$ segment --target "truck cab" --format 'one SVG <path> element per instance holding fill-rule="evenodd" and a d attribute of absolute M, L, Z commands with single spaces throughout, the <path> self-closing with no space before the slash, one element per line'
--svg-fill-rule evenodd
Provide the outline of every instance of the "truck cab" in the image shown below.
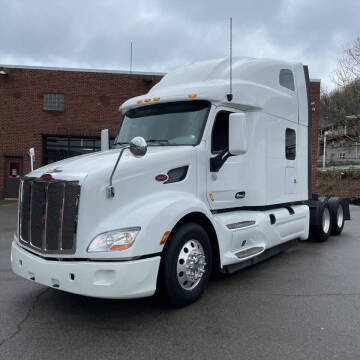
<path fill-rule="evenodd" d="M 184 306 L 198 299 L 204 291 L 212 271 L 231 272 L 252 264 L 287 247 L 295 241 L 308 239 L 311 228 L 324 240 L 333 231 L 342 231 L 344 220 L 349 219 L 348 206 L 344 200 L 321 201 L 312 199 L 309 132 L 311 127 L 311 117 L 307 69 L 299 63 L 236 57 L 233 61 L 232 91 L 229 95 L 229 59 L 207 61 L 181 68 L 167 75 L 145 95 L 130 99 L 119 107 L 123 118 L 113 149 L 67 159 L 35 170 L 21 179 L 18 228 L 12 246 L 12 269 L 18 275 L 48 286 L 83 295 L 107 298 L 130 298 L 150 296 L 160 287 L 175 306 Z"/>

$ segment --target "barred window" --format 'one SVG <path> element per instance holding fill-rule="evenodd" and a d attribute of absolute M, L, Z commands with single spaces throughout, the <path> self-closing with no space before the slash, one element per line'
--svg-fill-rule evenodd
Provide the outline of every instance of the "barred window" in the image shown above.
<path fill-rule="evenodd" d="M 64 111 L 64 94 L 52 93 L 45 93 L 43 97 L 43 110 L 60 111 Z"/>

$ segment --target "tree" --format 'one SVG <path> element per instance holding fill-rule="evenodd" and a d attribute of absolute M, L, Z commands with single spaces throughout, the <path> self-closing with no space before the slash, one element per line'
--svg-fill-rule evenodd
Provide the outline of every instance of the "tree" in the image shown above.
<path fill-rule="evenodd" d="M 346 129 L 346 133 L 350 139 L 358 142 L 360 139 L 360 80 L 355 80 L 344 86 L 339 87 L 329 93 L 324 92 L 321 94 L 320 105 L 320 116 L 323 124 L 334 126 L 335 128 L 339 127 Z"/>
<path fill-rule="evenodd" d="M 333 80 L 338 87 L 329 93 L 322 92 L 320 102 L 320 116 L 323 124 L 339 127 L 346 129 L 346 136 L 351 140 L 358 142 L 360 141 L 360 37 L 357 37 L 351 47 L 345 50 L 345 54 L 338 62 L 338 67 L 333 76 Z"/>
<path fill-rule="evenodd" d="M 344 86 L 349 84 L 356 80 L 360 79 L 360 37 L 358 36 L 355 40 L 351 47 L 345 50 L 344 56 L 338 60 L 338 66 L 337 70 L 333 73 L 333 79 L 334 83 L 338 86 Z"/>

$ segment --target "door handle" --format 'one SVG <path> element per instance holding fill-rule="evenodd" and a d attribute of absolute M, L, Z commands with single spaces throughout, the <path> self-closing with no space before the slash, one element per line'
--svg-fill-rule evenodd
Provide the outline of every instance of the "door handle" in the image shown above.
<path fill-rule="evenodd" d="M 237 199 L 241 199 L 245 198 L 246 194 L 246 192 L 244 191 L 240 191 L 242 192 L 238 192 L 235 194 L 235 198 Z"/>

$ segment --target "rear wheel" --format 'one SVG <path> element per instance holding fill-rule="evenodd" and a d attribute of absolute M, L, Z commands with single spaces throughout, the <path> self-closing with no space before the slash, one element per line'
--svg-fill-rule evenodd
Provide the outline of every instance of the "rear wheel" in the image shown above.
<path fill-rule="evenodd" d="M 334 199 L 330 199 L 329 203 L 332 219 L 332 229 L 331 234 L 333 235 L 337 235 L 341 234 L 342 231 L 344 226 L 344 208 L 339 198 L 332 198 Z"/>
<path fill-rule="evenodd" d="M 193 223 L 188 223 L 180 226 L 170 238 L 163 260 L 162 273 L 161 273 L 163 289 L 167 297 L 172 304 L 177 307 L 185 306 L 197 300 L 202 294 L 209 280 L 212 263 L 212 250 L 210 241 L 207 233 L 200 225 Z"/>
<path fill-rule="evenodd" d="M 316 225 L 311 225 L 310 228 L 310 239 L 314 241 L 321 242 L 327 241 L 330 235 L 332 227 L 332 218 L 330 210 L 328 203 L 321 202 L 319 210 L 319 215 L 318 224 Z"/>

